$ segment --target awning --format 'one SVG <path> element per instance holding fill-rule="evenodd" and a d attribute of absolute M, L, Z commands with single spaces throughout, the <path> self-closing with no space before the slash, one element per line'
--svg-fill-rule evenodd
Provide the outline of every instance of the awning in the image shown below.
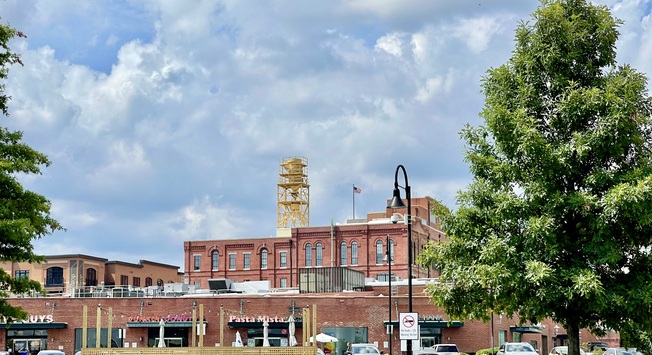
<path fill-rule="evenodd" d="M 464 323 L 460 321 L 431 321 L 419 320 L 418 323 L 421 328 L 456 328 L 463 327 Z M 398 329 L 400 326 L 398 321 L 392 321 L 391 324 L 392 324 L 394 328 Z M 384 321 L 385 326 L 389 325 L 390 323 L 389 321 Z"/>
<path fill-rule="evenodd" d="M 541 334 L 542 332 L 540 328 L 539 327 L 529 326 L 510 326 L 510 330 L 511 332 L 522 333 L 536 333 Z"/>
<path fill-rule="evenodd" d="M 126 322 L 127 328 L 160 328 L 160 323 L 158 322 Z M 192 322 L 165 322 L 165 327 L 168 328 L 174 327 L 181 328 L 192 328 Z M 208 323 L 207 321 L 204 321 L 204 325 Z M 201 322 L 196 322 L 196 324 L 201 324 Z"/>
<path fill-rule="evenodd" d="M 52 322 L 46 323 L 48 322 L 32 323 L 25 323 L 19 322 L 21 323 L 12 323 L 8 325 L 5 323 L 0 323 L 0 329 L 60 329 L 67 328 L 67 322 Z"/>

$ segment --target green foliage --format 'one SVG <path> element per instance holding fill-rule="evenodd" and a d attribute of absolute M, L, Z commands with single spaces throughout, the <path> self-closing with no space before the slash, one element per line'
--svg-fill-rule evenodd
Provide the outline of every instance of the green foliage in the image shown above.
<path fill-rule="evenodd" d="M 479 349 L 479 350 L 475 352 L 475 355 L 486 355 L 495 354 L 498 352 L 499 348 L 500 347 L 494 347 L 492 353 L 492 348 Z"/>
<path fill-rule="evenodd" d="M 514 54 L 506 64 L 489 70 L 482 83 L 486 100 L 481 116 L 485 123 L 477 127 L 465 126 L 460 135 L 466 142 L 466 158 L 474 178 L 467 190 L 458 193 L 458 211 L 440 214 L 449 242 L 429 245 L 417 262 L 441 270 L 440 283 L 427 288 L 434 303 L 445 308 L 450 317 L 488 320 L 492 311 L 518 315 L 521 322 L 535 322 L 550 316 L 568 331 L 571 355 L 579 353 L 579 328 L 588 328 L 598 334 L 609 328 L 619 330 L 635 326 L 646 331 L 652 329 L 652 202 L 651 124 L 652 102 L 646 91 L 647 77 L 626 65 L 617 67 L 615 47 L 620 22 L 613 18 L 606 7 L 594 5 L 584 0 L 544 0 L 529 22 L 521 22 L 516 30 Z"/>
<path fill-rule="evenodd" d="M 44 257 L 34 254 L 32 240 L 51 234 L 56 230 L 63 230 L 62 226 L 50 216 L 50 203 L 45 197 L 24 189 L 17 178 L 17 174 L 40 174 L 40 167 L 51 164 L 46 156 L 21 142 L 22 132 L 12 132 L 0 126 L 0 262 L 42 262 Z M 28 315 L 21 309 L 10 305 L 7 301 L 10 293 L 21 294 L 42 291 L 40 283 L 26 278 L 15 278 L 0 267 L 0 314 L 10 321 L 23 319 Z M 19 56 L 11 51 L 8 42 L 15 36 L 25 36 L 7 25 L 0 25 L 0 79 L 7 79 L 9 66 L 17 63 L 21 64 Z M 8 115 L 7 103 L 10 98 L 5 93 L 5 86 L 0 83 L 0 109 L 4 115 Z"/>

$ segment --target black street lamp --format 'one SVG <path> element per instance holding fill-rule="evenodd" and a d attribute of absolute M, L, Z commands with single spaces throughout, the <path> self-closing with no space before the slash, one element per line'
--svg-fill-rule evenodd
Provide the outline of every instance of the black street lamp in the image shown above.
<path fill-rule="evenodd" d="M 413 309 L 412 304 L 412 272 L 413 254 L 412 247 L 411 228 L 412 224 L 411 217 L 411 192 L 406 171 L 403 165 L 398 165 L 395 172 L 395 178 L 393 196 L 391 202 L 387 207 L 392 209 L 405 208 L 406 206 L 401 199 L 399 187 L 403 188 L 406 192 L 407 206 L 406 220 L 407 226 L 408 256 L 408 312 L 412 313 Z M 402 170 L 405 182 L 405 187 L 398 185 L 398 178 L 399 170 Z M 406 355 L 413 355 L 412 346 L 412 340 L 407 340 Z"/>
<path fill-rule="evenodd" d="M 391 266 L 393 261 L 393 257 L 391 247 L 391 241 L 390 236 L 391 235 L 387 234 L 386 241 L 386 260 L 388 264 L 388 271 L 389 275 L 388 282 L 389 308 L 388 306 L 389 316 L 389 324 L 387 328 L 387 332 L 389 335 L 389 355 L 391 355 L 392 351 L 392 337 L 393 333 L 392 312 L 392 275 Z"/>

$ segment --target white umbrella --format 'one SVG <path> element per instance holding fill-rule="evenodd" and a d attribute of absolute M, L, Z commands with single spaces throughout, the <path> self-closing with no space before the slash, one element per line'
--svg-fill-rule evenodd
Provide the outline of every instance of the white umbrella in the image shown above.
<path fill-rule="evenodd" d="M 160 347 L 166 347 L 164 340 L 165 328 L 165 323 L 163 319 L 161 319 L 159 323 L 159 328 L 160 326 L 159 333 L 159 341 L 157 346 Z"/>
<path fill-rule="evenodd" d="M 319 342 L 325 343 L 330 342 L 338 342 L 338 338 L 328 335 L 324 333 L 320 333 L 315 336 L 316 341 Z M 314 342 L 313 337 L 310 337 L 310 342 Z"/>
<path fill-rule="evenodd" d="M 291 314 L 288 318 L 288 324 L 289 342 L 289 346 L 296 346 L 299 344 L 298 343 L 295 336 L 295 332 L 296 328 L 295 321 L 294 317 Z"/>
<path fill-rule="evenodd" d="M 236 336 L 235 347 L 243 347 L 244 345 L 240 334 L 238 330 L 236 333 Z"/>
<path fill-rule="evenodd" d="M 267 320 L 266 319 L 263 323 L 263 347 L 269 347 L 270 345 L 268 337 L 268 330 L 269 324 Z"/>

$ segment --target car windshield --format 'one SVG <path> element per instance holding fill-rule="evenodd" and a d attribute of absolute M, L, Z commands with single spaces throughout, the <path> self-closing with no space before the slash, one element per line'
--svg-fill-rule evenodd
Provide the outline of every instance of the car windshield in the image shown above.
<path fill-rule="evenodd" d="M 555 351 L 560 354 L 568 354 L 568 347 L 566 346 L 562 346 L 564 347 L 559 347 L 555 348 Z M 580 355 L 584 355 L 587 354 L 583 351 L 585 350 L 580 349 Z"/>
<path fill-rule="evenodd" d="M 355 347 L 355 345 L 352 349 L 352 353 L 355 354 L 377 354 L 377 352 L 372 347 L 368 346 L 363 346 Z"/>
<path fill-rule="evenodd" d="M 510 352 L 534 352 L 534 351 L 529 345 L 523 344 L 506 344 L 505 351 Z"/>
<path fill-rule="evenodd" d="M 450 346 L 441 346 L 441 345 L 437 347 L 437 350 L 440 352 L 457 352 L 458 350 L 456 346 L 448 345 Z"/>

